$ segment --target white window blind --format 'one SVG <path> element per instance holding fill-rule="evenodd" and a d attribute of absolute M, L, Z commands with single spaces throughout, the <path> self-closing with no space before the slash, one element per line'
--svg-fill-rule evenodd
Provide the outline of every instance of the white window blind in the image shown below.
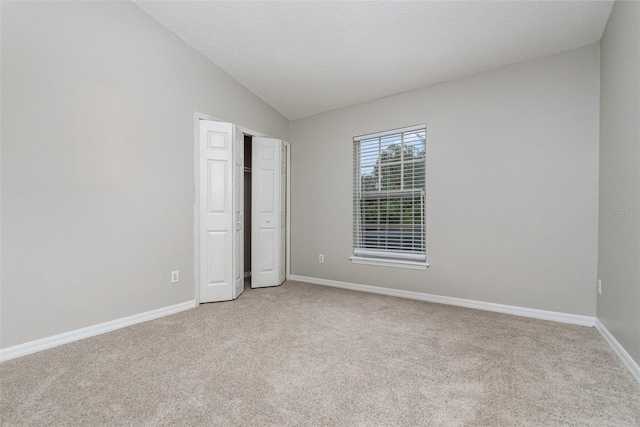
<path fill-rule="evenodd" d="M 367 258 L 411 261 L 426 261 L 425 234 L 425 205 L 426 125 L 419 125 L 406 128 L 362 136 L 354 138 L 354 214 L 353 221 L 354 239 L 354 256 Z"/>

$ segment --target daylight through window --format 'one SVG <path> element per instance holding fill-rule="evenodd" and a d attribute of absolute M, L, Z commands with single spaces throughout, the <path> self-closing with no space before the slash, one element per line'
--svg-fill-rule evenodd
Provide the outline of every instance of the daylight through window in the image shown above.
<path fill-rule="evenodd" d="M 356 257 L 413 261 L 425 261 L 425 201 L 426 125 L 421 125 L 354 138 L 354 253 Z"/>

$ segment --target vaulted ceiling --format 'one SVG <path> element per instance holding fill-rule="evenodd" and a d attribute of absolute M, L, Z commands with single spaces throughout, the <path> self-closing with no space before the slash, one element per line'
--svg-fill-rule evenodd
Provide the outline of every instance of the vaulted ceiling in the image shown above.
<path fill-rule="evenodd" d="M 595 42 L 601 38 L 613 3 L 608 1 L 268 1 L 256 2 L 234 1 L 135 1 L 140 7 L 289 119 L 296 119 L 461 77 L 482 71 L 574 48 Z"/>

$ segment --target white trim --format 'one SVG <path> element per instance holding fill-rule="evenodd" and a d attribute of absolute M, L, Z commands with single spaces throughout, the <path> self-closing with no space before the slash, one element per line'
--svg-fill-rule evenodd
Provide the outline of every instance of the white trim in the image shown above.
<path fill-rule="evenodd" d="M 286 264 L 285 279 L 289 279 L 291 275 L 291 144 L 283 140 L 283 144 L 287 147 L 287 154 L 286 165 L 287 169 L 286 196 L 287 197 L 286 204 L 286 256 L 285 262 Z"/>
<path fill-rule="evenodd" d="M 355 141 L 359 141 L 363 140 L 376 138 L 408 132 L 419 130 L 426 130 L 426 124 L 418 124 L 420 125 L 415 125 L 402 128 L 393 129 L 360 136 L 356 136 L 352 139 Z"/>
<path fill-rule="evenodd" d="M 419 254 L 408 252 L 401 252 L 389 250 L 381 250 L 358 248 L 354 248 L 354 256 L 361 258 L 387 259 L 392 260 L 403 260 L 407 261 L 420 262 L 424 263 L 426 260 L 425 254 Z"/>
<path fill-rule="evenodd" d="M 626 351 L 623 347 L 608 330 L 600 321 L 597 317 L 595 320 L 595 327 L 603 337 L 635 379 L 640 383 L 640 367 Z"/>
<path fill-rule="evenodd" d="M 118 319 L 71 331 L 40 339 L 17 345 L 0 350 L 0 362 L 23 356 L 94 336 L 155 319 L 173 314 L 196 307 L 195 299 L 181 303 L 149 311 Z"/>
<path fill-rule="evenodd" d="M 425 262 L 414 261 L 393 259 L 371 258 L 365 257 L 353 256 L 349 259 L 355 264 L 372 265 L 379 266 L 392 267 L 410 269 L 422 270 L 426 270 L 429 264 Z"/>
<path fill-rule="evenodd" d="M 385 295 L 456 306 L 514 315 L 524 317 L 553 321 L 557 322 L 591 327 L 595 326 L 595 317 L 558 312 L 506 305 L 460 298 L 444 296 L 411 291 L 400 290 L 382 287 L 350 283 L 331 280 L 296 275 L 292 275 L 291 280 L 327 286 Z"/>

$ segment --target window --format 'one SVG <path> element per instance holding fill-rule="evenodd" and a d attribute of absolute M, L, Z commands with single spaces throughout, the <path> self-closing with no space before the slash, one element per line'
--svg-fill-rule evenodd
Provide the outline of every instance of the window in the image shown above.
<path fill-rule="evenodd" d="M 372 264 L 393 264 L 410 267 L 426 268 L 425 229 L 425 177 L 426 155 L 426 125 L 419 125 L 406 128 L 357 137 L 354 138 L 354 251 L 353 262 Z"/>

